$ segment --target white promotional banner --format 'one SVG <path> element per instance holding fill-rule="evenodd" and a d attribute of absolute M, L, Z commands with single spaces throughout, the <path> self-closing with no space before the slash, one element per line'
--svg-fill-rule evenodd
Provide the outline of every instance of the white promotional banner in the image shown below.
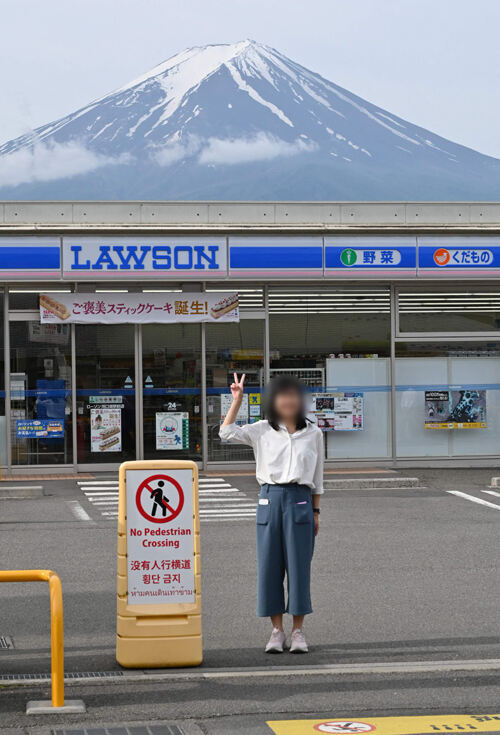
<path fill-rule="evenodd" d="M 239 306 L 238 293 L 179 292 L 179 293 L 71 293 L 40 294 L 40 322 L 45 323 L 113 324 L 122 323 L 164 323 L 187 322 L 239 322 Z"/>
<path fill-rule="evenodd" d="M 128 470 L 126 474 L 127 518 L 128 604 L 195 603 L 193 498 L 193 473 L 191 469 L 150 470 Z"/>

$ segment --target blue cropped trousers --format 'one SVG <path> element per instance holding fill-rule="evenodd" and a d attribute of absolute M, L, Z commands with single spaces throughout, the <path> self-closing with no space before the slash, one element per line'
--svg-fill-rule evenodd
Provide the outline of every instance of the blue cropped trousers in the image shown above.
<path fill-rule="evenodd" d="M 311 490 L 308 486 L 296 484 L 278 485 L 265 485 L 261 487 L 257 509 L 258 602 L 256 611 L 259 616 L 266 617 L 286 612 L 295 615 L 304 615 L 312 612 L 310 589 L 311 563 L 314 549 L 314 518 L 312 506 Z M 284 585 L 285 573 L 288 587 L 287 604 L 285 605 Z"/>

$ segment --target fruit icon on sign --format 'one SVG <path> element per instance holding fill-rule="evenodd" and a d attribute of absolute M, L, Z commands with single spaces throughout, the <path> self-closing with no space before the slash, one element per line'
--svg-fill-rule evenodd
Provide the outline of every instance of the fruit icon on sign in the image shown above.
<path fill-rule="evenodd" d="M 444 248 L 438 248 L 434 253 L 434 259 L 435 263 L 439 266 L 443 266 L 447 265 L 450 259 L 450 254 L 448 250 Z"/>
<path fill-rule="evenodd" d="M 341 261 L 344 266 L 350 267 L 356 264 L 357 258 L 357 254 L 355 250 L 351 248 L 347 248 L 341 251 L 340 257 Z"/>

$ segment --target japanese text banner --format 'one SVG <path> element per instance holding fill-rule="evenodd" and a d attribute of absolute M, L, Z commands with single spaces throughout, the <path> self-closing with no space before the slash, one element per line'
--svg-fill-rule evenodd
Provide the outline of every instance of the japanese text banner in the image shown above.
<path fill-rule="evenodd" d="M 194 293 L 180 292 L 178 293 L 83 293 L 52 293 L 40 295 L 40 322 L 45 323 L 78 323 L 82 324 L 97 323 L 113 324 L 120 323 L 163 323 L 186 322 L 239 322 L 239 308 L 238 293 L 208 293 L 198 292 Z"/>

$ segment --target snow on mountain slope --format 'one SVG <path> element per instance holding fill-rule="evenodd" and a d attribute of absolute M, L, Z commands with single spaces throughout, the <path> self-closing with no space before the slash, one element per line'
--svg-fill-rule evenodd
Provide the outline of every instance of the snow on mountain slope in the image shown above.
<path fill-rule="evenodd" d="M 249 41 L 186 49 L 116 91 L 63 118 L 0 146 L 0 196 L 7 198 L 206 198 L 369 199 L 498 198 L 500 194 L 500 162 L 444 139 L 391 114 L 314 73 L 271 48 Z"/>

